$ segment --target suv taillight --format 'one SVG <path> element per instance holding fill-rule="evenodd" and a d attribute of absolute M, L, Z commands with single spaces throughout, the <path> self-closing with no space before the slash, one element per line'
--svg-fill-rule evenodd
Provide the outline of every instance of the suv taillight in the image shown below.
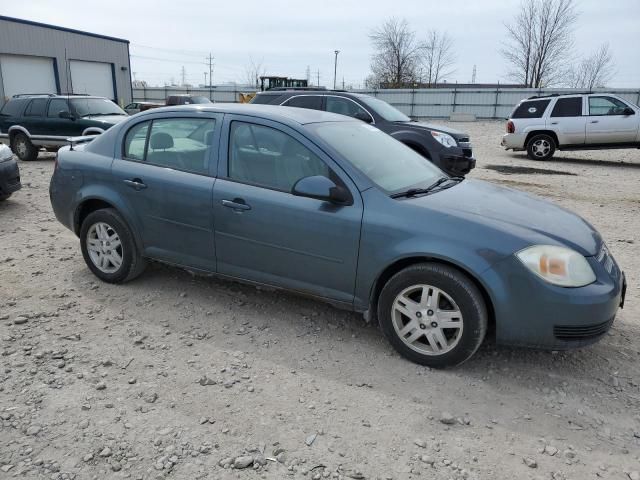
<path fill-rule="evenodd" d="M 506 128 L 507 133 L 515 133 L 515 126 L 513 122 L 514 121 L 509 120 L 507 123 Z"/>

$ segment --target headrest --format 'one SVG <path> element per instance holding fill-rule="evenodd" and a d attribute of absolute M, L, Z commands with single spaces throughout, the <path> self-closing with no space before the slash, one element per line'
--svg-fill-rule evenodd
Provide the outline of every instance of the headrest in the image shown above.
<path fill-rule="evenodd" d="M 174 144 L 172 136 L 165 132 L 159 132 L 152 135 L 150 141 L 150 145 L 153 150 L 157 150 L 173 148 Z"/>

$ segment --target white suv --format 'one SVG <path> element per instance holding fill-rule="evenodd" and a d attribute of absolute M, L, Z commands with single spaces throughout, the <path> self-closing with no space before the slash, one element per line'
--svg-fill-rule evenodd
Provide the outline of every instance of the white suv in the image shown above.
<path fill-rule="evenodd" d="M 569 150 L 615 148 L 640 148 L 640 108 L 613 94 L 588 94 L 555 95 L 531 97 L 522 101 L 517 105 L 507 123 L 507 133 L 503 136 L 501 145 L 514 151 L 526 150 L 530 158 L 536 160 L 545 160 L 551 158 L 556 150 Z"/>

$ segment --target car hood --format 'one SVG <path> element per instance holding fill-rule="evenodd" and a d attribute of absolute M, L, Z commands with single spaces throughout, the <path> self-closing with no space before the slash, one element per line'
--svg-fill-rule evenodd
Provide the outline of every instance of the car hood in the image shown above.
<path fill-rule="evenodd" d="M 586 256 L 596 255 L 602 241 L 600 235 L 586 220 L 566 209 L 527 193 L 478 180 L 466 179 L 454 187 L 426 196 L 407 199 L 411 204 L 435 210 L 445 214 L 460 217 L 497 228 L 520 238 L 526 243 L 537 244 L 545 242 L 567 246 Z"/>
<path fill-rule="evenodd" d="M 89 116 L 82 118 L 110 125 L 114 125 L 129 117 L 126 115 L 105 115 L 103 116 L 100 115 L 96 116 Z"/>
<path fill-rule="evenodd" d="M 427 130 L 432 131 L 436 131 L 446 133 L 452 136 L 456 139 L 465 138 L 469 138 L 468 134 L 455 129 L 440 125 L 431 124 L 423 122 L 404 122 L 403 125 L 410 129 L 415 130 L 425 131 Z"/>

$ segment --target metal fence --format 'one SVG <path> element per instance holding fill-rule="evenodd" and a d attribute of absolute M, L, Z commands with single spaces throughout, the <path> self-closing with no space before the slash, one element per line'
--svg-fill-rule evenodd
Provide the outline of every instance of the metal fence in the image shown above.
<path fill-rule="evenodd" d="M 391 89 L 369 90 L 353 90 L 354 92 L 368 94 L 386 101 L 412 118 L 450 118 L 452 114 L 468 114 L 480 119 L 503 119 L 508 117 L 519 100 L 537 95 L 581 93 L 581 90 L 567 89 L 484 88 L 453 88 L 448 89 Z M 198 88 L 193 89 L 168 87 L 134 88 L 134 101 L 148 101 L 163 102 L 168 95 L 185 94 L 200 95 L 208 97 L 215 102 L 239 102 L 239 93 L 250 93 L 255 90 L 249 87 L 231 86 L 219 86 L 212 89 Z M 600 89 L 595 92 L 613 93 L 637 105 L 640 104 L 640 89 Z"/>

